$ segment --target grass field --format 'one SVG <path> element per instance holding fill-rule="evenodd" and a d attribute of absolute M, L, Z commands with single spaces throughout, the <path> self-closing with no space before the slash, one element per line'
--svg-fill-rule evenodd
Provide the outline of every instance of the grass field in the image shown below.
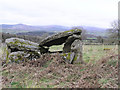
<path fill-rule="evenodd" d="M 86 62 L 91 62 L 92 60 L 93 64 L 96 60 L 97 61 L 102 58 L 113 54 L 118 54 L 118 45 L 83 45 L 83 60 Z M 64 45 L 57 45 L 59 46 L 54 46 L 50 47 L 50 51 L 60 51 L 64 50 L 62 49 Z"/>
<path fill-rule="evenodd" d="M 103 58 L 104 57 L 106 57 L 114 54 L 118 54 L 118 46 L 116 45 L 84 45 L 83 48 L 83 59 L 86 63 L 87 62 L 91 61 L 89 62 L 93 61 L 93 64 L 96 60 L 97 61 Z"/>
<path fill-rule="evenodd" d="M 35 61 L 31 61 L 23 63 L 18 64 L 14 63 L 10 64 L 3 68 L 3 73 L 2 71 L 3 79 L 3 87 L 14 88 L 59 88 L 77 88 L 75 87 L 84 88 L 117 88 L 118 86 L 118 77 L 117 73 L 118 73 L 117 69 L 118 55 L 118 47 L 115 45 L 84 45 L 83 48 L 83 59 L 85 62 L 85 64 L 75 65 L 65 63 L 63 59 L 62 60 L 58 54 L 52 55 L 47 54 L 42 56 L 41 58 Z M 51 51 L 58 50 L 62 50 L 63 45 L 59 46 L 54 46 L 50 48 Z"/>

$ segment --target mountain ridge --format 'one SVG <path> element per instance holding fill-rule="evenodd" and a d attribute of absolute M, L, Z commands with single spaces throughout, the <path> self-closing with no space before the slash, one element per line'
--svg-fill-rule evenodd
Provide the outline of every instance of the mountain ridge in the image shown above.
<path fill-rule="evenodd" d="M 15 24 L 11 25 L 7 24 L 2 24 L 0 25 L 2 28 L 3 32 L 12 33 L 19 33 L 28 32 L 39 31 L 54 32 L 60 32 L 72 29 L 73 27 L 69 27 L 60 25 L 51 25 L 37 26 L 22 24 Z M 75 27 L 82 28 L 84 29 L 82 30 L 86 30 L 89 34 L 93 34 L 94 35 L 99 36 L 103 35 L 103 37 L 106 32 L 107 28 L 102 28 L 90 26 L 75 26 Z"/>

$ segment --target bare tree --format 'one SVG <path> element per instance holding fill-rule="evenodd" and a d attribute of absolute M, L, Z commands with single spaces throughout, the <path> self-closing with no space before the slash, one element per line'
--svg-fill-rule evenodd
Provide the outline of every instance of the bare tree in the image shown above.
<path fill-rule="evenodd" d="M 108 29 L 108 39 L 109 43 L 113 43 L 112 44 L 114 43 L 117 44 L 118 42 L 118 30 L 119 32 L 118 25 L 120 24 L 118 20 L 114 21 L 113 21 L 111 25 L 113 27 L 110 29 Z"/>
<path fill-rule="evenodd" d="M 100 36 L 98 36 L 97 39 L 98 43 L 102 43 L 103 45 L 103 41 L 104 39 Z"/>

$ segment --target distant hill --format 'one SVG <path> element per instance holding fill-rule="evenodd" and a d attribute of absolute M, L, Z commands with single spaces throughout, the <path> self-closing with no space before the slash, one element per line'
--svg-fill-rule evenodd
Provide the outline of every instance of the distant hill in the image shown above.
<path fill-rule="evenodd" d="M 82 26 L 84 30 L 85 29 L 88 33 L 89 34 L 97 36 L 106 36 L 107 29 L 105 28 L 94 27 L 88 26 Z"/>
<path fill-rule="evenodd" d="M 34 26 L 22 24 L 9 25 L 7 24 L 4 24 L 0 25 L 1 27 L 2 25 L 2 32 L 8 33 L 12 33 L 17 34 L 15 33 L 23 34 L 24 32 L 25 35 L 28 34 L 32 35 L 32 33 L 37 34 L 47 32 L 52 32 L 53 33 L 60 32 L 72 29 L 72 27 L 63 26 L 59 25 L 53 25 L 39 26 Z M 89 35 L 98 36 L 105 36 L 106 34 L 107 28 L 102 28 L 87 26 L 76 26 L 78 27 L 82 28 L 81 27 L 86 30 Z"/>
<path fill-rule="evenodd" d="M 12 33 L 19 33 L 24 32 L 37 31 L 41 31 L 54 32 L 52 31 L 56 32 L 68 30 L 71 28 L 69 27 L 67 27 L 58 25 L 54 25 L 40 26 L 33 26 L 21 24 L 18 24 L 12 25 L 3 24 L 1 25 L 0 26 L 2 26 L 2 28 L 3 32 Z"/>

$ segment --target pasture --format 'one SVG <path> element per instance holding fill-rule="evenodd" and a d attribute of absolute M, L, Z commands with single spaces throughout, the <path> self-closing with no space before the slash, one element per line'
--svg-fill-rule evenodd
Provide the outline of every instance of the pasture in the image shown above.
<path fill-rule="evenodd" d="M 95 63 L 97 61 L 103 58 L 104 57 L 110 56 L 111 55 L 118 54 L 118 45 L 83 45 L 83 59 L 86 63 L 91 62 Z M 62 49 L 64 45 L 55 45 L 51 47 L 50 46 L 50 51 L 61 51 L 64 49 Z"/>
<path fill-rule="evenodd" d="M 118 45 L 83 45 L 83 60 L 86 62 L 93 62 L 93 63 L 103 58 L 104 57 L 106 57 L 112 55 L 118 54 Z"/>

